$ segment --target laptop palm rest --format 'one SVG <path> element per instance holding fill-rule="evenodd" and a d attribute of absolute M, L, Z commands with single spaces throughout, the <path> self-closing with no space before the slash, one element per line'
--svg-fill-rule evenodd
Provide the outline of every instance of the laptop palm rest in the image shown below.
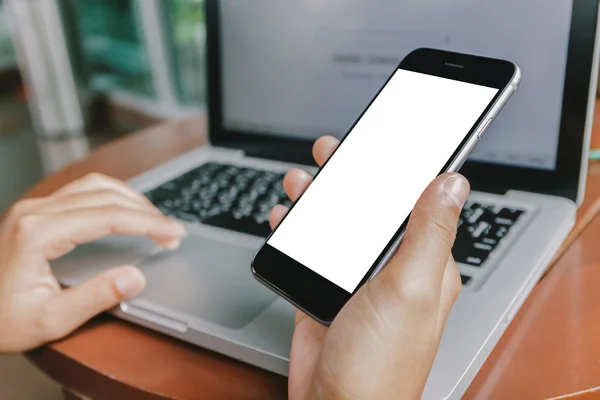
<path fill-rule="evenodd" d="M 251 274 L 250 263 L 254 253 L 253 249 L 235 246 L 205 237 L 190 236 L 183 240 L 180 248 L 174 252 L 162 251 L 144 258 L 137 263 L 147 277 L 147 287 L 137 298 L 145 303 L 158 304 L 163 309 L 172 310 L 178 314 L 208 321 L 230 329 L 241 329 L 253 320 L 276 300 L 277 296 L 255 281 Z"/>

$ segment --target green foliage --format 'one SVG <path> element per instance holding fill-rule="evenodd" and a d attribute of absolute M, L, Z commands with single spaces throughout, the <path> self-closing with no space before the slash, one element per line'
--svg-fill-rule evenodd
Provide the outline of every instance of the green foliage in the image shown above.
<path fill-rule="evenodd" d="M 203 0 L 165 0 L 170 10 L 171 24 L 174 30 L 174 35 L 175 45 L 181 45 L 194 42 L 196 40 L 195 36 L 198 28 L 204 24 L 205 18 L 203 4 Z"/>

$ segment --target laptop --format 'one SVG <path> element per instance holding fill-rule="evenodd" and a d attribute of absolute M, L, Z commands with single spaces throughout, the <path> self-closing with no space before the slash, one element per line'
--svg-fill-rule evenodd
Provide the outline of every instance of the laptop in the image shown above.
<path fill-rule="evenodd" d="M 112 312 L 121 318 L 273 372 L 287 376 L 294 308 L 255 281 L 250 272 L 250 261 L 268 233 L 268 212 L 277 203 L 289 204 L 281 184 L 284 173 L 294 166 L 316 171 L 310 150 L 314 140 L 323 135 L 342 136 L 405 55 L 417 47 L 432 47 L 511 60 L 519 64 L 523 72 L 523 83 L 461 171 L 470 180 L 473 191 L 461 215 L 454 252 L 464 287 L 452 311 L 423 397 L 427 399 L 458 398 L 463 394 L 575 222 L 576 212 L 583 199 L 598 68 L 598 1 L 579 0 L 422 2 L 417 0 L 374 3 L 370 0 L 332 1 L 206 0 L 209 135 L 212 146 L 196 148 L 129 181 L 132 186 L 147 195 L 162 211 L 186 223 L 189 234 L 177 252 L 162 251 L 145 239 L 116 236 L 83 246 L 53 264 L 56 275 L 64 285 L 74 285 L 111 266 L 135 263 L 145 272 L 149 285 L 139 297 L 123 304 Z"/>

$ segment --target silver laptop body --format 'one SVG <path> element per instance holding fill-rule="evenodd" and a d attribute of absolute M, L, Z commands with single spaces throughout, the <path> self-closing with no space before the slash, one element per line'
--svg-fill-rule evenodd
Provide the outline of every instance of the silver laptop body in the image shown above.
<path fill-rule="evenodd" d="M 128 182 L 135 188 L 147 194 L 161 209 L 185 222 L 190 233 L 176 252 L 163 252 L 148 240 L 117 236 L 80 247 L 52 265 L 61 283 L 72 286 L 110 267 L 133 263 L 143 269 L 149 282 L 143 294 L 112 312 L 118 317 L 282 375 L 287 375 L 294 309 L 259 284 L 250 275 L 250 260 L 266 235 L 268 211 L 275 201 L 283 201 L 279 178 L 296 165 L 314 172 L 310 149 L 313 140 L 324 134 L 343 135 L 402 57 L 414 48 L 427 46 L 508 59 L 519 64 L 523 72 L 522 85 L 478 147 L 470 161 L 461 170 L 469 179 L 474 190 L 461 218 L 461 251 L 454 250 L 465 285 L 452 311 L 423 397 L 429 399 L 460 398 L 524 301 L 574 223 L 577 209 L 583 199 L 596 86 L 598 1 L 574 0 L 480 2 L 469 0 L 459 4 L 444 2 L 397 1 L 375 6 L 369 0 L 318 2 L 314 0 L 295 2 L 206 0 L 210 138 L 212 146 L 195 149 Z"/>

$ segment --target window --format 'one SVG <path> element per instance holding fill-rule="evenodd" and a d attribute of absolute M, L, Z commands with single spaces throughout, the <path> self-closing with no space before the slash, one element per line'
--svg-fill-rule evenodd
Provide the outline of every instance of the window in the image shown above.
<path fill-rule="evenodd" d="M 151 68 L 142 32 L 137 0 L 64 0 L 70 5 L 74 15 L 73 28 L 78 31 L 83 49 L 83 60 L 79 60 L 85 67 L 92 89 L 102 91 L 117 89 L 147 97 L 155 96 Z"/>
<path fill-rule="evenodd" d="M 106 99 L 108 104 L 118 106 L 159 119 L 180 118 L 200 113 L 205 103 L 205 43 L 204 0 L 57 0 L 64 34 L 73 74 L 79 91 L 89 97 Z M 96 96 L 99 92 L 105 96 Z"/>
<path fill-rule="evenodd" d="M 15 68 L 16 64 L 15 57 L 8 25 L 7 20 L 3 6 L 2 2 L 0 0 L 0 71 Z"/>
<path fill-rule="evenodd" d="M 184 106 L 202 106 L 205 101 L 205 43 L 204 0 L 163 0 L 163 6 L 167 30 L 167 43 L 172 56 L 172 66 L 178 99 Z"/>

